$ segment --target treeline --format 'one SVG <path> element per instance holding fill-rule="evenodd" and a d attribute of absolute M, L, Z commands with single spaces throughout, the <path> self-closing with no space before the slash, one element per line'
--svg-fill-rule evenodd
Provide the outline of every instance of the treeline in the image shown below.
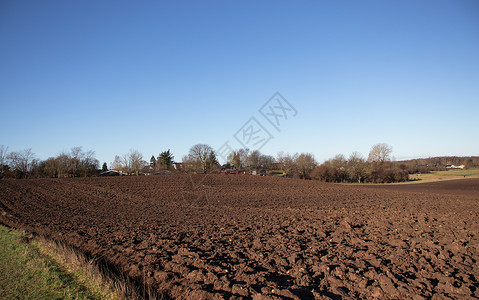
<path fill-rule="evenodd" d="M 314 179 L 327 182 L 348 183 L 384 183 L 403 182 L 408 180 L 409 172 L 401 165 L 399 163 L 388 160 L 383 161 L 369 160 L 364 159 L 358 153 L 353 153 L 347 160 L 344 155 L 338 155 L 317 167 L 311 172 L 310 177 Z"/>
<path fill-rule="evenodd" d="M 383 183 L 402 182 L 408 180 L 408 171 L 399 164 L 391 160 L 392 147 L 384 143 L 380 143 L 373 146 L 370 151 L 367 159 L 363 158 L 359 152 L 353 152 L 347 160 L 344 155 L 340 154 L 320 165 L 316 167 L 309 173 L 309 178 L 326 182 L 347 183 Z"/>
<path fill-rule="evenodd" d="M 452 156 L 446 157 L 433 157 L 429 158 L 415 159 L 400 161 L 399 164 L 405 165 L 410 174 L 417 173 L 426 173 L 432 171 L 437 171 L 446 170 L 445 166 L 447 165 L 464 166 L 465 169 L 475 168 L 479 168 L 479 156 L 464 157 Z"/>
<path fill-rule="evenodd" d="M 391 157 L 393 147 L 380 142 L 372 147 L 367 158 L 362 157 L 361 153 L 355 152 L 347 158 L 340 154 L 322 164 L 318 164 L 311 153 L 289 154 L 279 153 L 276 159 L 271 156 L 262 154 L 258 151 L 249 152 L 248 149 L 241 149 L 233 152 L 228 158 L 227 168 L 252 170 L 265 169 L 280 169 L 285 175 L 299 178 L 341 183 L 384 183 L 403 182 L 409 180 L 409 174 L 424 173 L 441 170 L 446 170 L 445 165 L 465 166 L 463 168 L 474 168 L 479 167 L 479 157 L 438 157 L 423 159 L 417 159 L 405 161 L 393 161 Z"/>
<path fill-rule="evenodd" d="M 310 179 L 309 175 L 316 166 L 317 164 L 313 154 L 309 153 L 304 153 L 286 154 L 283 152 L 278 153 L 276 158 L 270 155 L 263 154 L 258 150 L 251 151 L 248 149 L 241 149 L 232 152 L 228 157 L 228 162 L 222 167 L 225 169 L 235 169 L 251 171 L 264 171 L 268 170 L 271 171 L 280 171 L 285 175 L 306 179 Z"/>
<path fill-rule="evenodd" d="M 91 150 L 83 152 L 82 147 L 74 147 L 68 152 L 64 152 L 55 157 L 51 157 L 43 161 L 38 159 L 33 152 L 31 148 L 19 151 L 8 152 L 8 148 L 2 145 L 0 148 L 0 178 L 17 178 L 40 177 L 57 177 L 55 178 L 67 177 L 96 176 L 99 172 L 99 162 L 95 157 L 95 152 Z"/>
<path fill-rule="evenodd" d="M 362 183 L 366 182 L 383 183 L 408 181 L 408 171 L 397 163 L 391 161 L 392 147 L 386 144 L 377 144 L 372 147 L 367 160 L 363 158 L 358 152 L 354 152 L 347 160 L 343 154 L 338 155 L 322 164 L 318 164 L 313 155 L 309 153 L 303 153 L 289 154 L 279 153 L 276 159 L 271 156 L 263 155 L 258 151 L 249 152 L 248 149 L 242 149 L 235 151 L 229 156 L 227 167 L 250 170 L 267 169 L 275 169 L 281 171 L 284 176 L 290 176 L 298 178 L 320 180 L 320 181 L 341 183 L 350 182 Z"/>
<path fill-rule="evenodd" d="M 479 167 L 479 157 L 458 157 L 454 156 L 448 157 L 436 157 L 421 159 L 416 159 L 401 161 L 392 161 L 390 157 L 392 149 L 388 144 L 378 144 L 373 146 L 367 160 L 361 157 L 359 153 L 355 152 L 347 159 L 342 155 L 338 155 L 313 170 L 310 175 L 312 179 L 330 182 L 354 182 L 361 183 L 365 182 L 376 183 L 387 183 L 408 181 L 410 174 L 423 174 L 435 171 L 442 171 L 447 170 L 446 166 L 451 165 L 464 167 L 466 169 Z"/>
<path fill-rule="evenodd" d="M 187 155 L 182 157 L 182 163 L 176 163 L 170 150 L 160 152 L 158 156 L 152 155 L 149 162 L 143 159 L 143 155 L 138 151 L 133 149 L 123 155 L 116 155 L 114 161 L 110 164 L 111 168 L 127 175 L 153 174 L 162 170 L 169 170 L 179 172 L 212 173 L 218 173 L 225 170 L 239 170 L 249 173 L 255 170 L 257 174 L 268 175 L 275 175 L 317 180 L 328 182 L 375 183 L 386 183 L 408 181 L 408 174 L 423 173 L 439 170 L 445 170 L 446 165 L 464 166 L 466 168 L 474 168 L 479 167 L 479 157 L 438 157 L 423 159 L 418 159 L 396 162 L 391 159 L 392 147 L 384 143 L 374 145 L 371 149 L 367 158 L 363 157 L 356 151 L 347 158 L 341 154 L 319 165 L 311 153 L 304 153 L 286 154 L 281 152 L 275 157 L 264 154 L 257 150 L 253 151 L 244 148 L 231 152 L 223 166 L 219 164 L 216 153 L 212 147 L 206 144 L 197 144 L 191 147 Z M 14 178 L 45 177 L 53 178 L 97 176 L 103 171 L 109 170 L 108 165 L 103 163 L 101 170 L 93 150 L 83 151 L 81 147 L 75 147 L 68 151 L 42 161 L 36 158 L 31 149 L 9 152 L 7 147 L 0 145 L 0 177 Z"/>

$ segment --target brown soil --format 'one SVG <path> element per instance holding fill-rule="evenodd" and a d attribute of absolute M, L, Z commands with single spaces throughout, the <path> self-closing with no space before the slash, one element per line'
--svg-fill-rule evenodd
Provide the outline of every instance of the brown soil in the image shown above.
<path fill-rule="evenodd" d="M 188 299 L 290 299 L 411 298 L 418 299 L 439 297 L 466 298 L 479 297 L 479 178 L 405 186 L 346 186 L 285 178 L 218 175 L 164 175 L 160 176 L 48 180 L 0 180 L 0 222 L 8 226 L 19 227 L 65 242 L 90 254 L 103 258 L 139 282 L 174 298 Z"/>

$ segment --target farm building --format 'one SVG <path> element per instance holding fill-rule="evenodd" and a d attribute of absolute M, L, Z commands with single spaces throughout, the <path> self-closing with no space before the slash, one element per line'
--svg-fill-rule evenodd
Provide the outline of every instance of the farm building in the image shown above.
<path fill-rule="evenodd" d="M 114 170 L 107 170 L 107 171 L 100 173 L 99 176 L 124 176 L 123 172 L 122 171 Z"/>

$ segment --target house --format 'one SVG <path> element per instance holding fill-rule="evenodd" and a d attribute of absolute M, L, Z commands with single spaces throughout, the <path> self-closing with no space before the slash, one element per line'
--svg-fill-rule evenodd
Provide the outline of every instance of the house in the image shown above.
<path fill-rule="evenodd" d="M 107 170 L 107 171 L 100 173 L 99 176 L 124 176 L 123 172 L 118 170 Z"/>
<path fill-rule="evenodd" d="M 449 164 L 444 166 L 446 167 L 444 168 L 449 169 L 464 169 L 465 166 L 464 165 L 456 166 L 452 164 Z"/>
<path fill-rule="evenodd" d="M 233 175 L 245 174 L 245 171 L 243 170 L 237 170 L 230 169 L 226 170 L 223 170 L 219 173 L 224 174 L 235 174 Z"/>
<path fill-rule="evenodd" d="M 176 162 L 172 164 L 173 168 L 176 170 L 182 170 L 184 167 L 184 163 L 180 163 Z"/>
<path fill-rule="evenodd" d="M 154 168 L 152 166 L 148 165 L 148 166 L 143 167 L 141 171 L 140 170 L 140 174 L 145 175 L 153 175 L 154 172 Z"/>

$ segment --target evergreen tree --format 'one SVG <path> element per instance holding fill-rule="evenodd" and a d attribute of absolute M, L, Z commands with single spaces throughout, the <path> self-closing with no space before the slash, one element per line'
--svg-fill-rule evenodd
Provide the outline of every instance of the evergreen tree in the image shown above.
<path fill-rule="evenodd" d="M 165 166 L 168 168 L 172 165 L 174 157 L 170 151 L 170 149 L 169 149 L 166 151 L 161 152 L 158 158 L 158 160 L 160 164 Z"/>
<path fill-rule="evenodd" d="M 219 166 L 219 163 L 215 154 L 214 151 L 210 151 L 210 152 L 207 159 L 204 172 L 211 171 L 212 171 L 216 168 L 215 167 Z"/>
<path fill-rule="evenodd" d="M 150 160 L 150 166 L 153 168 L 155 168 L 157 163 L 155 158 L 153 154 Z"/>

